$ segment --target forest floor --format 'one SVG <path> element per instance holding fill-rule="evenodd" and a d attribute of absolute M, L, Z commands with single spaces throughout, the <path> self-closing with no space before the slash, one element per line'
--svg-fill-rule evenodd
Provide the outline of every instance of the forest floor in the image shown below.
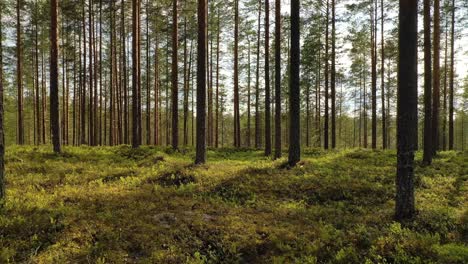
<path fill-rule="evenodd" d="M 193 150 L 174 153 L 168 149 L 144 147 L 135 151 L 126 146 L 110 148 L 66 147 L 63 155 L 53 155 L 48 147 L 8 147 L 6 162 L 8 196 L 4 208 L 0 210 L 0 262 L 51 263 L 448 263 L 467 263 L 468 259 L 468 152 L 442 152 L 431 167 L 418 166 L 416 170 L 416 198 L 418 214 L 414 221 L 403 225 L 393 222 L 396 152 L 390 151 L 353 150 L 327 152 L 314 149 L 304 151 L 303 160 L 297 167 L 291 169 L 284 166 L 285 160 L 273 161 L 262 156 L 262 151 L 209 150 L 208 165 L 192 166 Z"/>

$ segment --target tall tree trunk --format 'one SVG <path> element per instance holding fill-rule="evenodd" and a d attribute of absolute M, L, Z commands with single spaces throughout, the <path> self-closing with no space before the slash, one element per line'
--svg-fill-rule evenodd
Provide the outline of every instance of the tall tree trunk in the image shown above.
<path fill-rule="evenodd" d="M 41 123 L 40 104 L 40 95 L 39 72 L 39 49 L 38 30 L 39 32 L 38 21 L 39 17 L 37 0 L 35 2 L 36 13 L 35 11 L 36 16 L 35 21 L 35 42 L 34 40 L 35 48 L 34 54 L 35 68 L 35 81 L 36 85 L 35 98 L 36 118 L 35 123 L 36 121 L 37 137 L 37 143 L 40 144 L 42 137 Z"/>
<path fill-rule="evenodd" d="M 257 35 L 257 44 L 256 73 L 255 96 L 255 148 L 258 149 L 261 147 L 261 138 L 260 117 L 259 103 L 260 97 L 259 77 L 260 65 L 260 39 L 261 29 L 260 25 L 261 15 L 261 6 L 262 8 L 261 0 L 259 0 L 258 5 L 258 19 L 257 24 L 258 22 Z"/>
<path fill-rule="evenodd" d="M 336 21 L 335 14 L 335 0 L 332 0 L 332 38 L 331 43 L 332 41 L 331 62 L 331 141 L 332 149 L 336 149 L 336 61 L 336 38 L 335 19 Z"/>
<path fill-rule="evenodd" d="M 274 158 L 278 160 L 281 156 L 281 94 L 281 0 L 276 0 L 275 3 L 276 4 L 275 11 L 275 149 Z"/>
<path fill-rule="evenodd" d="M 300 5 L 299 0 L 291 0 L 291 41 L 290 74 L 290 92 L 289 96 L 290 110 L 290 130 L 289 137 L 290 135 L 289 157 L 288 162 L 290 166 L 294 166 L 300 159 L 300 13 Z"/>
<path fill-rule="evenodd" d="M 239 0 L 235 0 L 235 27 L 234 38 L 235 36 L 234 45 L 234 146 L 238 148 L 241 146 L 240 137 L 240 122 L 239 99 L 239 77 L 238 60 L 239 60 L 238 56 L 239 22 Z"/>
<path fill-rule="evenodd" d="M 325 39 L 326 37 L 325 46 L 325 100 L 325 107 L 324 128 L 324 147 L 325 149 L 329 149 L 329 8 L 329 0 L 327 0 L 326 15 L 326 33 Z"/>
<path fill-rule="evenodd" d="M 198 0 L 198 25 L 197 70 L 197 122 L 196 145 L 196 151 L 195 164 L 202 164 L 206 162 L 206 139 L 205 135 L 206 131 L 205 120 L 206 112 L 206 58 L 206 37 L 207 9 L 206 0 Z"/>
<path fill-rule="evenodd" d="M 159 66 L 159 43 L 158 36 L 159 35 L 155 34 L 155 59 L 154 57 L 155 63 L 155 74 L 154 79 L 155 77 L 154 86 L 154 126 L 153 130 L 154 136 L 154 144 L 159 146 L 160 142 L 160 125 L 159 127 L 160 119 L 160 110 L 159 106 L 160 98 L 160 87 Z"/>
<path fill-rule="evenodd" d="M 183 36 L 184 40 L 184 46 L 183 55 L 184 53 L 183 69 L 184 75 L 183 73 L 184 78 L 183 87 L 183 142 L 184 146 L 187 146 L 188 142 L 188 82 L 187 55 L 187 20 L 185 16 L 184 18 L 184 32 Z"/>
<path fill-rule="evenodd" d="M 3 80 L 3 32 L 2 13 L 0 10 L 0 207 L 2 206 L 5 196 L 5 150 L 4 127 L 4 102 L 3 98 L 4 93 Z"/>
<path fill-rule="evenodd" d="M 371 33 L 372 31 L 371 38 L 371 49 L 372 55 L 371 53 L 372 67 L 372 74 L 371 79 L 372 77 L 371 100 L 372 109 L 371 134 L 371 141 L 372 149 L 377 149 L 377 50 L 377 42 L 376 44 L 377 36 L 377 13 L 376 0 L 372 0 L 372 4 L 371 25 L 372 26 Z"/>
<path fill-rule="evenodd" d="M 398 87 L 398 101 L 397 106 L 398 118 L 397 138 L 398 142 L 397 161 L 397 175 L 396 184 L 397 186 L 395 219 L 401 221 L 412 218 L 415 212 L 414 191 L 414 151 L 416 147 L 415 143 L 417 134 L 417 30 L 418 0 L 401 0 L 399 6 L 399 34 Z"/>
<path fill-rule="evenodd" d="M 430 11 L 431 5 L 430 0 L 424 0 L 424 114 L 424 131 L 423 162 L 428 165 L 432 163 L 432 154 L 433 150 L 432 141 L 432 98 L 432 72 L 431 49 L 431 22 Z"/>
<path fill-rule="evenodd" d="M 86 74 L 87 70 L 86 69 L 87 52 L 86 51 L 86 27 L 85 4 L 85 0 L 83 0 L 82 3 L 82 29 L 83 43 L 82 76 L 81 102 L 80 109 L 81 112 L 80 117 L 81 126 L 80 131 L 80 144 L 86 144 L 86 79 L 87 81 Z"/>
<path fill-rule="evenodd" d="M 146 144 L 149 145 L 151 144 L 151 94 L 150 90 L 151 76 L 151 72 L 150 65 L 151 67 L 150 56 L 150 44 L 149 17 L 150 12 L 149 5 L 150 7 L 149 0 L 147 0 L 146 3 L 146 97 L 147 95 L 146 102 Z"/>
<path fill-rule="evenodd" d="M 437 151 L 439 148 L 439 116 L 440 94 L 440 32 L 440 0 L 434 0 L 434 33 L 433 54 L 434 58 L 433 63 L 433 94 L 432 101 L 433 105 L 432 112 L 432 154 L 436 155 Z"/>
<path fill-rule="evenodd" d="M 382 144 L 383 149 L 387 149 L 387 119 L 386 115 L 385 94 L 385 80 L 384 76 L 385 74 L 385 49 L 384 26 L 384 20 L 385 16 L 384 9 L 384 0 L 381 0 L 381 93 L 382 115 L 382 140 L 383 146 Z"/>
<path fill-rule="evenodd" d="M 216 66 L 216 106 L 215 119 L 216 117 L 215 126 L 215 148 L 219 148 L 219 85 L 220 69 L 219 65 L 220 53 L 220 36 L 221 32 L 220 23 L 220 12 L 218 7 L 217 18 L 217 45 Z M 250 142 L 250 137 L 249 139 L 249 144 Z M 250 70 L 249 73 L 250 75 Z"/>
<path fill-rule="evenodd" d="M 23 92 L 22 69 L 22 51 L 21 28 L 21 24 L 20 13 L 22 1 L 21 0 L 17 0 L 16 11 L 17 18 L 16 25 L 16 44 L 17 66 L 17 125 L 17 142 L 20 146 L 24 144 L 24 126 L 23 105 Z"/>
<path fill-rule="evenodd" d="M 447 97 L 448 75 L 449 68 L 448 70 L 448 30 L 449 19 L 446 16 L 445 29 L 445 52 L 444 61 L 445 59 L 444 66 L 444 78 L 443 99 L 443 115 L 442 142 L 442 148 L 444 151 L 447 150 Z"/>
<path fill-rule="evenodd" d="M 450 88 L 449 97 L 449 150 L 453 150 L 454 148 L 454 92 L 455 94 L 454 87 L 454 77 L 455 73 L 454 56 L 455 31 L 455 0 L 452 0 L 452 7 L 451 34 L 451 56 L 450 79 L 449 90 Z"/>
<path fill-rule="evenodd" d="M 178 48 L 178 15 L 177 0 L 173 0 L 173 21 L 172 44 L 172 102 L 172 146 L 174 150 L 178 149 L 178 58 L 177 54 Z"/>
<path fill-rule="evenodd" d="M 265 0 L 265 156 L 270 156 L 272 151 L 271 142 L 271 110 L 270 87 L 270 75 L 269 60 L 270 56 L 269 49 L 269 17 L 270 10 L 269 4 L 269 0 Z"/>
<path fill-rule="evenodd" d="M 139 7 L 140 3 L 139 0 L 132 0 L 132 32 L 133 36 L 132 41 L 132 64 L 133 62 L 132 71 L 132 128 L 132 147 L 137 149 L 140 145 L 139 137 L 140 139 L 139 130 L 139 113 L 138 115 L 139 108 L 138 103 L 139 80 L 140 76 L 139 75 L 139 46 L 139 25 L 140 21 L 139 12 Z"/>
<path fill-rule="evenodd" d="M 124 143 L 129 145 L 130 139 L 130 134 L 129 101 L 129 95 L 127 77 L 127 55 L 126 43 L 125 20 L 125 2 L 126 1 L 122 0 L 121 11 L 121 29 L 122 55 L 123 73 L 122 71 L 123 83 L 123 92 L 124 100 L 123 98 L 124 131 Z"/>
<path fill-rule="evenodd" d="M 52 135 L 53 149 L 55 153 L 61 153 L 60 130 L 59 111 L 58 70 L 58 30 L 57 26 L 58 22 L 58 15 L 57 8 L 58 10 L 57 0 L 51 0 L 50 6 L 51 22 L 50 42 L 51 46 L 50 71 L 50 109 L 51 127 Z"/>

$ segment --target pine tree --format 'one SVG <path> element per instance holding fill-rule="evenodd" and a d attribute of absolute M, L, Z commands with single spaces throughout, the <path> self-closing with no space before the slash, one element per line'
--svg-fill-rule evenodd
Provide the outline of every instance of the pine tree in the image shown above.
<path fill-rule="evenodd" d="M 57 26 L 58 22 L 58 10 L 57 0 L 51 0 L 50 6 L 51 22 L 50 42 L 51 46 L 50 65 L 50 109 L 51 127 L 52 135 L 53 149 L 55 153 L 60 153 L 61 151 L 60 131 L 59 110 L 58 80 L 58 30 Z"/>
<path fill-rule="evenodd" d="M 300 17 L 299 13 L 300 7 L 300 0 L 291 0 L 291 46 L 290 69 L 290 92 L 289 96 L 290 110 L 290 132 L 289 134 L 290 138 L 289 155 L 288 162 L 290 166 L 295 166 L 300 159 Z"/>
<path fill-rule="evenodd" d="M 205 47 L 206 39 L 207 7 L 206 0 L 198 0 L 198 36 L 197 59 L 197 116 L 196 127 L 197 125 L 196 134 L 196 151 L 195 164 L 202 164 L 206 162 L 206 140 L 205 136 L 206 132 L 206 126 L 205 122 L 206 112 L 206 61 L 206 45 Z"/>

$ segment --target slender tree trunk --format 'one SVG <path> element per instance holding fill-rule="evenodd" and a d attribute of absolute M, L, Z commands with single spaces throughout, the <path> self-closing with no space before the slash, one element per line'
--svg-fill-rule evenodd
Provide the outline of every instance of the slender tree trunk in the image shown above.
<path fill-rule="evenodd" d="M 299 0 L 291 0 L 291 39 L 290 84 L 290 95 L 289 93 L 290 101 L 290 130 L 289 137 L 290 135 L 289 157 L 288 162 L 290 166 L 295 166 L 300 159 L 300 13 L 300 5 Z"/>
<path fill-rule="evenodd" d="M 21 28 L 21 22 L 20 13 L 22 1 L 21 0 L 17 0 L 16 11 L 17 18 L 16 25 L 16 44 L 17 66 L 17 79 L 16 77 L 17 83 L 17 142 L 20 146 L 24 144 L 24 127 L 23 104 L 23 92 L 22 69 L 22 51 Z"/>
<path fill-rule="evenodd" d="M 414 189 L 414 159 L 415 141 L 417 133 L 417 26 L 418 4 L 418 0 L 401 0 L 399 8 L 399 44 L 398 91 L 398 101 L 397 106 L 398 118 L 397 138 L 398 142 L 397 163 L 397 175 L 396 184 L 397 186 L 395 219 L 401 221 L 413 218 L 415 212 Z"/>
<path fill-rule="evenodd" d="M 326 33 L 325 39 L 326 37 L 325 46 L 325 77 L 325 103 L 324 132 L 324 147 L 325 149 L 329 149 L 329 8 L 329 0 L 327 0 L 326 15 Z"/>
<path fill-rule="evenodd" d="M 450 88 L 449 97 L 449 150 L 453 150 L 454 148 L 454 92 L 455 94 L 454 87 L 454 77 L 455 73 L 454 56 L 455 31 L 455 0 L 452 0 L 452 7 L 451 36 L 451 56 L 450 79 L 449 90 Z"/>
<path fill-rule="evenodd" d="M 188 142 L 188 84 L 187 53 L 187 21 L 185 16 L 184 19 L 184 49 L 183 51 L 184 55 L 183 69 L 184 73 L 183 96 L 183 142 L 184 146 L 187 146 Z"/>
<path fill-rule="evenodd" d="M 156 33 L 155 38 L 155 66 L 154 64 L 155 69 L 154 94 L 154 127 L 153 131 L 154 135 L 154 144 L 159 146 L 160 142 L 159 138 L 160 132 L 160 128 L 159 124 L 160 120 L 160 110 L 159 106 L 160 98 L 160 87 L 159 66 L 159 45 L 158 36 Z"/>
<path fill-rule="evenodd" d="M 178 48 L 178 15 L 177 0 L 173 0 L 173 21 L 172 44 L 172 102 L 172 146 L 174 150 L 178 149 L 178 58 L 177 54 Z"/>
<path fill-rule="evenodd" d="M 433 61 L 433 90 L 432 101 L 433 105 L 432 112 L 432 154 L 436 155 L 439 148 L 439 116 L 440 94 L 440 32 L 440 0 L 434 0 L 434 33 L 433 54 L 434 58 Z"/>
<path fill-rule="evenodd" d="M 239 61 L 238 55 L 239 23 L 239 0 L 235 0 L 235 29 L 234 36 L 235 40 L 234 41 L 234 146 L 238 148 L 241 146 L 240 139 L 240 122 L 239 99 L 239 78 L 238 59 Z"/>
<path fill-rule="evenodd" d="M 281 158 L 281 122 L 281 0 L 276 0 L 275 3 L 276 4 L 275 11 L 275 149 L 274 158 L 277 159 Z"/>
<path fill-rule="evenodd" d="M 220 36 L 221 32 L 220 23 L 220 12 L 218 8 L 217 19 L 217 41 L 216 70 L 216 108 L 215 119 L 216 117 L 215 126 L 215 148 L 219 148 L 219 89 L 220 69 L 219 65 L 220 53 Z M 250 142 L 250 137 L 249 139 L 249 144 Z M 250 75 L 250 70 L 249 73 Z"/>
<path fill-rule="evenodd" d="M 198 26 L 197 71 L 197 132 L 195 164 L 202 164 L 206 162 L 206 139 L 205 135 L 206 131 L 205 123 L 206 109 L 206 61 L 206 37 L 207 9 L 206 0 L 198 0 Z"/>
<path fill-rule="evenodd" d="M 444 78 L 443 99 L 443 116 L 442 141 L 442 148 L 444 151 L 447 150 L 447 97 L 448 75 L 448 43 L 448 26 L 449 20 L 450 19 L 446 18 L 445 29 L 445 52 L 444 61 L 445 59 L 444 66 Z"/>
<path fill-rule="evenodd" d="M 265 156 L 270 156 L 272 151 L 271 142 L 271 115 L 270 82 L 270 76 L 269 59 L 270 55 L 269 50 L 269 37 L 270 39 L 269 32 L 269 12 L 270 14 L 269 0 L 265 0 L 265 57 L 264 55 L 265 61 Z"/>
<path fill-rule="evenodd" d="M 384 0 L 381 0 L 381 93 L 382 115 L 382 140 L 383 146 L 382 144 L 383 149 L 387 149 L 387 127 L 385 97 L 385 83 L 384 79 L 385 71 L 385 49 L 384 26 L 384 20 L 385 16 L 384 9 Z"/>
<path fill-rule="evenodd" d="M 376 39 L 377 33 L 377 15 L 376 0 L 373 0 L 372 3 L 371 26 L 372 27 L 371 32 L 372 32 L 371 37 L 371 49 L 372 71 L 371 75 L 372 80 L 371 97 L 372 112 L 371 129 L 371 141 L 372 149 L 377 149 L 377 55 L 377 51 L 376 53 L 377 46 L 376 42 L 377 38 Z"/>
<path fill-rule="evenodd" d="M 431 22 L 430 11 L 431 5 L 430 0 L 424 0 L 424 111 L 425 115 L 424 120 L 424 145 L 423 162 L 428 165 L 432 163 L 432 154 L 433 150 L 432 141 L 432 98 L 432 72 L 431 49 Z"/>
<path fill-rule="evenodd" d="M 3 75 L 3 29 L 2 16 L 2 12 L 0 12 L 0 207 L 2 207 L 6 192 L 5 191 L 5 150 L 4 127 L 4 103 L 3 96 L 4 98 Z"/>
<path fill-rule="evenodd" d="M 250 148 L 251 146 L 251 41 L 249 37 L 247 37 L 248 44 L 247 51 L 248 52 L 247 57 L 247 136 L 246 134 L 247 147 Z M 218 111 L 218 109 L 215 110 Z"/>
<path fill-rule="evenodd" d="M 138 112 L 139 110 L 138 103 L 139 77 L 139 54 L 139 25 L 140 21 L 139 14 L 139 7 L 140 3 L 139 0 L 132 0 L 132 32 L 133 36 L 132 41 L 132 64 L 133 62 L 132 71 L 132 120 L 132 147 L 137 149 L 140 145 L 139 136 L 139 124 L 138 126 L 139 118 Z"/>
<path fill-rule="evenodd" d="M 150 65 L 151 67 L 150 54 L 150 44 L 149 17 L 150 12 L 149 5 L 149 0 L 147 0 L 146 3 L 146 97 L 147 95 L 146 102 L 146 144 L 149 145 L 151 144 L 151 94 L 150 90 L 151 76 L 151 72 Z"/>
<path fill-rule="evenodd" d="M 336 21 L 335 14 L 335 0 L 332 0 L 332 38 L 331 43 L 332 41 L 331 61 L 332 59 L 331 66 L 331 141 L 332 149 L 336 149 L 336 61 L 336 38 L 335 19 Z"/>
<path fill-rule="evenodd" d="M 80 118 L 81 125 L 80 132 L 80 138 L 81 136 L 80 143 L 82 144 L 86 144 L 86 79 L 87 81 L 86 74 L 87 70 L 86 69 L 86 61 L 87 57 L 86 48 L 86 26 L 85 5 L 85 1 L 83 0 L 82 3 L 82 28 L 83 44 L 82 77 L 81 101 L 80 110 L 81 111 Z"/>
<path fill-rule="evenodd" d="M 51 43 L 50 74 L 50 111 L 51 125 L 52 135 L 53 149 L 55 153 L 61 153 L 60 130 L 59 111 L 58 78 L 58 31 L 57 27 L 58 21 L 58 15 L 57 8 L 58 10 L 57 0 L 51 0 L 50 8 L 51 20 L 50 45 Z"/>
<path fill-rule="evenodd" d="M 35 66 L 35 81 L 36 87 L 35 98 L 36 118 L 35 123 L 36 121 L 37 137 L 37 143 L 39 144 L 41 143 L 42 135 L 41 124 L 40 103 L 40 94 L 39 73 L 39 49 L 38 30 L 39 32 L 38 21 L 39 17 L 38 12 L 38 7 L 37 0 L 36 0 L 35 5 L 36 10 L 35 29 L 35 42 L 34 40 L 35 48 L 34 56 Z"/>
<path fill-rule="evenodd" d="M 255 97 L 255 148 L 258 149 L 261 147 L 261 139 L 260 116 L 259 103 L 260 97 L 259 77 L 260 65 L 260 41 L 261 29 L 260 25 L 261 15 L 261 6 L 262 8 L 261 0 L 259 0 L 258 5 L 258 21 L 257 38 L 256 71 Z"/>

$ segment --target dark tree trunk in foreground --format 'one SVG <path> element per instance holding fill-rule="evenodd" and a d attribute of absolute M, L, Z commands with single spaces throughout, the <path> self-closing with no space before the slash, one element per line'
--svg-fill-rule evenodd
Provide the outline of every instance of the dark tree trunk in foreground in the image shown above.
<path fill-rule="evenodd" d="M 138 104 L 139 102 L 138 97 L 139 85 L 140 81 L 139 70 L 140 65 L 139 62 L 139 25 L 140 21 L 139 14 L 139 0 L 132 0 L 132 32 L 133 36 L 132 41 L 132 60 L 133 64 L 132 71 L 132 120 L 132 148 L 138 148 L 140 144 L 139 125 L 139 109 Z"/>
<path fill-rule="evenodd" d="M 415 211 L 414 184 L 414 155 L 417 132 L 417 30 L 418 0 L 400 0 L 399 5 L 399 39 L 398 92 L 397 115 L 398 124 L 397 133 L 397 175 L 396 184 L 397 188 L 396 199 L 396 207 L 395 218 L 400 221 L 413 218 Z"/>
<path fill-rule="evenodd" d="M 433 63 L 433 90 L 432 101 L 433 105 L 432 112 L 432 154 L 435 156 L 439 148 L 439 116 L 440 94 L 440 4 L 440 0 L 434 0 L 434 33 L 433 54 L 434 58 Z"/>
<path fill-rule="evenodd" d="M 17 66 L 17 77 L 16 75 L 17 81 L 17 142 L 20 146 L 24 144 L 24 128 L 23 105 L 23 93 L 22 70 L 22 53 L 21 30 L 21 23 L 20 14 L 21 4 L 21 0 L 17 0 L 16 13 L 17 17 L 16 34 L 16 44 Z"/>
<path fill-rule="evenodd" d="M 0 11 L 0 208 L 2 204 L 5 197 L 5 158 L 4 160 L 5 152 L 4 127 L 4 117 L 3 94 L 4 90 L 3 83 L 3 36 L 2 26 L 3 28 L 2 19 L 2 11 Z"/>
<path fill-rule="evenodd" d="M 53 149 L 56 154 L 61 152 L 60 132 L 59 109 L 58 81 L 58 41 L 57 18 L 58 14 L 57 9 L 58 9 L 57 0 L 51 0 L 50 13 L 51 11 L 51 23 L 50 42 L 51 46 L 50 65 L 50 111 L 51 125 L 52 137 Z"/>
<path fill-rule="evenodd" d="M 202 164 L 206 162 L 206 140 L 205 136 L 206 132 L 205 121 L 206 111 L 206 58 L 206 31 L 207 15 L 206 17 L 207 9 L 206 0 L 198 0 L 198 33 L 197 56 L 197 97 L 196 136 L 196 151 L 195 164 Z"/>
<path fill-rule="evenodd" d="M 265 156 L 270 156 L 272 151 L 271 142 L 271 111 L 270 88 L 270 80 L 269 57 L 269 0 L 265 0 L 265 57 L 264 55 L 265 60 L 265 72 L 264 70 L 265 78 Z"/>
<path fill-rule="evenodd" d="M 276 0 L 275 17 L 275 149 L 274 158 L 277 159 L 281 157 L 281 43 L 281 0 Z"/>
<path fill-rule="evenodd" d="M 178 48 L 178 23 L 177 0 L 173 0 L 173 21 L 172 44 L 172 102 L 172 146 L 174 150 L 178 149 L 178 58 L 177 54 Z"/>
<path fill-rule="evenodd" d="M 290 134 L 289 157 L 288 162 L 290 166 L 295 166 L 300 159 L 300 14 L 299 16 L 300 5 L 299 0 L 291 0 L 291 41 L 290 74 L 290 93 L 289 97 L 290 109 Z"/>
<path fill-rule="evenodd" d="M 432 163 L 432 154 L 433 150 L 432 141 L 433 140 L 432 135 L 432 76 L 431 48 L 431 29 L 430 4 L 430 0 L 424 0 L 424 131 L 423 162 L 428 165 Z"/>
<path fill-rule="evenodd" d="M 455 32 L 455 0 L 452 0 L 452 4 L 451 9 L 452 7 L 451 36 L 451 56 L 450 54 L 451 60 L 450 74 L 449 95 L 449 150 L 453 150 L 454 148 L 454 77 L 455 71 L 454 66 L 455 68 L 454 61 L 454 54 Z"/>

